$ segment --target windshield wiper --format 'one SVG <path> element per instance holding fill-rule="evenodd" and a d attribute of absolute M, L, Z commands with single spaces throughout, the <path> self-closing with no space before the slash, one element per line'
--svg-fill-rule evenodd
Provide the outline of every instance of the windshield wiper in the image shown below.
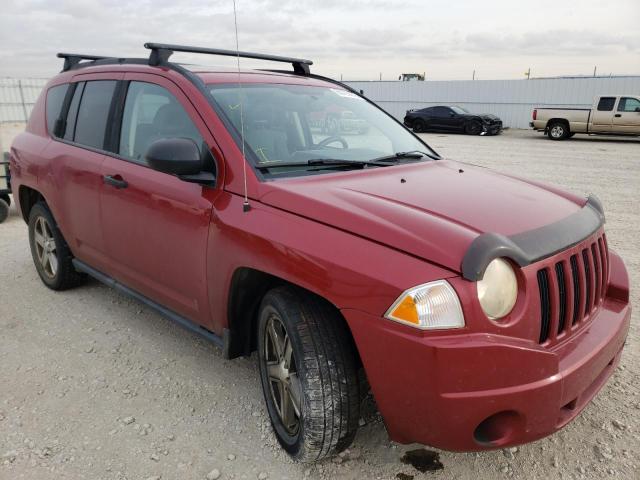
<path fill-rule="evenodd" d="M 370 161 L 375 162 L 391 162 L 396 163 L 402 159 L 416 159 L 424 157 L 428 157 L 434 159 L 439 159 L 439 157 L 434 156 L 421 151 L 415 151 L 397 152 L 393 154 L 375 158 Z"/>
<path fill-rule="evenodd" d="M 379 162 L 375 159 L 370 161 L 355 160 L 324 158 L 319 158 L 317 159 L 312 159 L 301 162 L 271 162 L 268 164 L 263 163 L 255 165 L 257 166 L 255 167 L 262 170 L 267 169 L 283 167 L 288 167 L 309 166 L 313 167 L 318 166 L 337 167 L 352 166 L 365 167 L 369 165 L 380 166 L 389 166 L 389 162 Z"/>

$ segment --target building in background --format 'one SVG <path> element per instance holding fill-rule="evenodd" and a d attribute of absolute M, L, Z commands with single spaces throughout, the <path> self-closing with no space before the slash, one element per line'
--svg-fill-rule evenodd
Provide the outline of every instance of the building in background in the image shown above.
<path fill-rule="evenodd" d="M 400 75 L 400 81 L 351 81 L 346 83 L 357 90 L 363 90 L 365 95 L 402 121 L 407 110 L 423 108 L 435 105 L 458 105 L 474 113 L 493 113 L 501 118 L 505 127 L 528 129 L 534 107 L 557 106 L 579 108 L 590 108 L 595 95 L 640 94 L 640 76 L 534 78 L 527 80 L 424 81 L 424 74 L 410 73 Z M 2 78 L 0 82 L 0 150 L 7 151 L 14 136 L 23 129 L 40 92 L 48 79 L 32 78 Z"/>
<path fill-rule="evenodd" d="M 366 97 L 378 104 L 401 121 L 408 109 L 419 109 L 436 105 L 458 105 L 474 113 L 492 113 L 501 118 L 505 127 L 528 129 L 534 107 L 555 106 L 579 108 L 591 108 L 594 97 L 602 95 L 630 94 L 635 95 L 640 94 L 640 76 L 619 76 L 617 77 L 578 77 L 536 78 L 516 80 L 415 81 L 406 82 L 396 81 L 351 81 L 345 82 L 358 91 L 363 90 Z"/>

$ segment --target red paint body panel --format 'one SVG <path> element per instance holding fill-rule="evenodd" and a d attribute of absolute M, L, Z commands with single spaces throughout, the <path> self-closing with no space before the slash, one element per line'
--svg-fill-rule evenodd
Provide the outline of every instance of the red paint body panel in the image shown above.
<path fill-rule="evenodd" d="M 179 100 L 209 146 L 217 164 L 217 187 L 203 187 L 125 160 L 112 153 L 94 151 L 50 138 L 46 130 L 44 94 L 36 104 L 26 132 L 15 138 L 10 157 L 14 193 L 26 186 L 40 193 L 48 203 L 75 257 L 179 314 L 221 335 L 228 328 L 231 279 L 239 268 L 254 268 L 310 290 L 337 306 L 350 326 L 377 402 L 392 438 L 400 442 L 419 442 L 453 450 L 476 450 L 527 442 L 552 433 L 574 418 L 604 383 L 616 365 L 630 323 L 629 282 L 623 262 L 611 251 L 605 290 L 589 316 L 574 326 L 566 336 L 553 333 L 547 343 L 539 344 L 541 308 L 536 273 L 582 251 L 591 239 L 517 271 L 520 292 L 514 310 L 498 323 L 487 320 L 477 300 L 476 284 L 460 277 L 461 259 L 473 240 L 486 231 L 510 236 L 554 223 L 582 209 L 585 200 L 557 189 L 446 160 L 262 182 L 250 167 L 246 168 L 250 212 L 243 212 L 243 159 L 240 149 L 201 91 L 184 76 L 168 68 L 126 64 L 82 68 L 59 74 L 47 87 L 66 82 L 102 78 L 147 81 L 165 87 Z M 421 331 L 384 319 L 385 312 L 404 290 L 438 279 L 446 279 L 458 293 L 465 318 L 465 328 L 446 331 Z M 246 83 L 285 83 L 337 87 L 317 79 L 261 72 L 243 72 L 239 80 Z M 207 72 L 199 74 L 206 84 L 238 82 L 237 72 Z M 500 415 L 481 432 L 504 431 L 499 441 L 485 442 L 475 432 L 481 422 L 496 413 Z M 127 180 L 129 187 L 121 191 L 103 183 L 104 174 Z"/>

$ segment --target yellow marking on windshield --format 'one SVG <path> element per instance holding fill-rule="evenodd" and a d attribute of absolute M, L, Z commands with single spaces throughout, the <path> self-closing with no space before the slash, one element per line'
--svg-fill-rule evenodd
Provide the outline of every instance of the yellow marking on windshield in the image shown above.
<path fill-rule="evenodd" d="M 262 161 L 268 162 L 269 160 L 265 153 L 264 154 L 264 150 L 266 150 L 266 147 L 259 147 L 261 148 L 257 148 L 255 151 L 258 155 L 262 157 Z"/>

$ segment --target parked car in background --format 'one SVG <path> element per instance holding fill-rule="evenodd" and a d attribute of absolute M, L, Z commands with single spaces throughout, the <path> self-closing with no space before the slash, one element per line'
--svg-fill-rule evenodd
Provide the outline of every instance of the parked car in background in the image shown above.
<path fill-rule="evenodd" d="M 291 73 L 265 71 L 191 70 L 168 60 L 174 51 L 226 55 L 230 51 L 147 43 L 151 52 L 147 61 L 66 54 L 63 71 L 51 79 L 35 104 L 25 132 L 16 137 L 9 152 L 14 200 L 26 223 L 35 269 L 46 287 L 59 291 L 80 285 L 88 275 L 146 304 L 168 318 L 220 345 L 225 359 L 256 354 L 264 398 L 274 434 L 284 449 L 297 461 L 314 461 L 346 449 L 354 438 L 370 390 L 392 439 L 401 443 L 417 442 L 455 451 L 494 450 L 536 440 L 557 431 L 576 417 L 605 384 L 618 364 L 630 324 L 629 279 L 622 259 L 607 246 L 602 203 L 551 187 L 445 159 L 386 112 L 348 86 L 310 72 L 311 61 L 244 52 L 237 55 L 292 63 Z M 366 135 L 325 135 L 310 125 L 328 111 L 352 112 L 369 126 Z"/>
<path fill-rule="evenodd" d="M 348 110 L 345 110 L 341 112 L 331 112 L 325 117 L 324 130 L 323 128 L 324 133 L 334 135 L 342 133 L 352 133 L 363 134 L 367 133 L 369 128 L 368 124 L 364 119 L 360 118 L 353 112 Z"/>
<path fill-rule="evenodd" d="M 540 107 L 533 110 L 530 126 L 535 130 L 544 132 L 552 140 L 563 140 L 571 137 L 577 133 L 585 134 L 602 135 L 640 136 L 640 96 L 626 95 L 609 95 L 596 97 L 591 108 L 554 108 Z"/>
<path fill-rule="evenodd" d="M 455 132 L 476 135 L 484 134 L 495 135 L 500 133 L 503 127 L 501 119 L 495 115 L 491 114 L 477 114 L 471 113 L 465 109 L 458 106 L 433 106 L 417 110 L 408 110 L 404 119 L 404 123 L 407 127 L 412 128 L 414 132 L 418 133 L 430 131 Z"/>

